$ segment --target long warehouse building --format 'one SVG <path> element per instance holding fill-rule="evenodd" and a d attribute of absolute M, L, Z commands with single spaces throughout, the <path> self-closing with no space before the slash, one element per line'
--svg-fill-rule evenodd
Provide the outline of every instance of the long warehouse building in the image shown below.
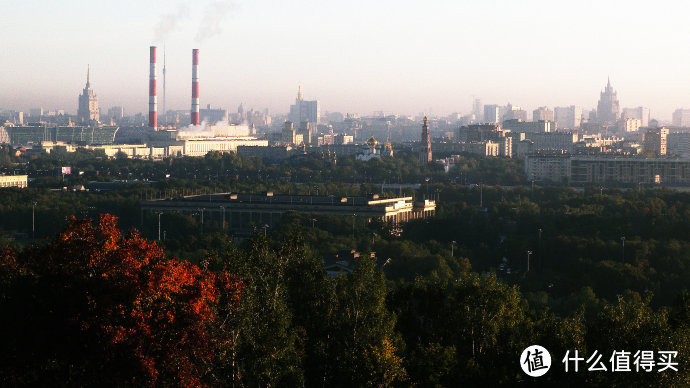
<path fill-rule="evenodd" d="M 430 200 L 416 201 L 411 197 L 381 198 L 377 195 L 340 197 L 336 196 L 288 195 L 275 195 L 270 192 L 262 194 L 243 194 L 221 193 L 206 195 L 187 196 L 180 198 L 149 201 L 142 202 L 141 209 L 142 223 L 145 216 L 161 212 L 172 212 L 184 214 L 194 214 L 205 213 L 207 217 L 214 217 L 214 222 L 222 221 L 226 227 L 236 230 L 246 229 L 252 226 L 275 225 L 285 212 L 293 211 L 297 212 L 363 218 L 369 221 L 376 219 L 397 224 L 411 220 L 430 217 L 435 214 L 436 206 L 435 201 Z"/>

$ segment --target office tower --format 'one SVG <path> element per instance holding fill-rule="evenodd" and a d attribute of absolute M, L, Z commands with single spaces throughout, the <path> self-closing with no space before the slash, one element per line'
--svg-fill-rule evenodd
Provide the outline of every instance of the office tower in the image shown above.
<path fill-rule="evenodd" d="M 87 81 L 82 93 L 79 97 L 78 102 L 78 117 L 81 122 L 87 124 L 99 121 L 98 99 L 91 88 L 90 81 L 90 66 L 87 69 Z"/>
<path fill-rule="evenodd" d="M 200 109 L 199 112 L 200 121 L 205 122 L 209 124 L 217 124 L 224 125 L 228 123 L 228 112 L 226 109 L 218 108 L 212 108 L 208 103 L 205 109 Z"/>
<path fill-rule="evenodd" d="M 120 120 L 124 118 L 124 110 L 122 106 L 115 106 L 108 109 L 108 116 L 112 119 L 116 120 Z"/>
<path fill-rule="evenodd" d="M 642 125 L 642 123 L 640 119 L 629 117 L 622 117 L 618 124 L 619 131 L 626 133 L 633 132 L 637 132 Z"/>
<path fill-rule="evenodd" d="M 524 110 L 517 106 L 513 106 L 511 103 L 506 106 L 506 111 L 503 117 L 503 121 L 510 120 L 516 120 L 527 121 L 527 112 Z"/>
<path fill-rule="evenodd" d="M 302 88 L 301 84 L 298 84 L 298 91 L 294 106 L 292 104 L 290 108 L 289 120 L 294 123 L 309 122 L 319 124 L 320 122 L 320 111 L 319 102 L 316 100 L 310 101 L 304 100 L 302 93 Z"/>
<path fill-rule="evenodd" d="M 644 152 L 648 154 L 652 154 L 655 156 L 665 156 L 667 152 L 667 138 L 670 131 L 666 128 L 648 128 L 644 138 Z"/>
<path fill-rule="evenodd" d="M 304 144 L 312 145 L 312 139 L 314 134 L 318 132 L 318 129 L 316 123 L 308 122 L 301 122 L 299 125 L 299 129 L 298 133 L 303 134 L 303 140 Z"/>
<path fill-rule="evenodd" d="M 532 121 L 554 121 L 554 111 L 550 109 L 547 107 L 539 107 L 533 111 L 533 116 Z"/>
<path fill-rule="evenodd" d="M 424 116 L 422 128 L 420 153 L 419 154 L 420 163 L 424 164 L 432 162 L 432 152 L 431 147 L 430 134 L 427 116 Z"/>
<path fill-rule="evenodd" d="M 648 127 L 649 125 L 650 113 L 649 108 L 644 107 L 640 106 L 635 108 L 624 108 L 622 111 L 621 118 L 624 119 L 630 119 L 628 118 L 640 120 L 642 127 Z"/>
<path fill-rule="evenodd" d="M 678 109 L 674 111 L 672 118 L 673 125 L 677 127 L 690 127 L 690 109 Z"/>
<path fill-rule="evenodd" d="M 295 130 L 293 122 L 287 120 L 284 124 L 282 131 L 282 139 L 281 139 L 283 144 L 294 145 L 296 141 L 296 130 Z"/>
<path fill-rule="evenodd" d="M 484 108 L 484 122 L 489 123 L 500 123 L 500 109 L 498 105 L 485 105 Z"/>
<path fill-rule="evenodd" d="M 554 119 L 557 125 L 556 125 L 558 129 L 575 129 L 581 127 L 582 113 L 583 115 L 582 109 L 573 105 L 568 107 L 558 107 L 554 108 Z"/>
<path fill-rule="evenodd" d="M 476 120 L 480 120 L 483 116 L 483 107 L 480 99 L 474 99 L 473 104 L 473 109 L 474 119 Z"/>
<path fill-rule="evenodd" d="M 597 107 L 597 120 L 603 124 L 615 124 L 619 118 L 619 111 L 620 109 L 617 94 L 613 89 L 609 78 L 604 91 L 600 93 L 600 98 Z"/>

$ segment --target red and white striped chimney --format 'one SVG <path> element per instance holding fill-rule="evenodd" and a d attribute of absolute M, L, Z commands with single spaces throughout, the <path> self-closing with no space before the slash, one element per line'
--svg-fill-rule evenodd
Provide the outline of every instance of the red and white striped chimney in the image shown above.
<path fill-rule="evenodd" d="M 156 79 L 156 46 L 150 46 L 150 67 L 149 90 L 149 126 L 155 130 L 157 129 L 157 102 Z"/>
<path fill-rule="evenodd" d="M 191 125 L 200 125 L 199 116 L 199 80 L 198 76 L 199 54 L 199 49 L 193 49 L 193 55 L 192 78 L 192 91 L 191 114 Z"/>

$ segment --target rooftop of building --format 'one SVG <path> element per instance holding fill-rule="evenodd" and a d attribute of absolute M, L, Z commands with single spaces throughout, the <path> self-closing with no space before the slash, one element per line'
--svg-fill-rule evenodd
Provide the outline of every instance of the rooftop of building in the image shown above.
<path fill-rule="evenodd" d="M 185 196 L 180 198 L 173 199 L 174 201 L 191 202 L 205 202 L 260 203 L 283 204 L 299 205 L 297 204 L 310 205 L 332 205 L 369 206 L 389 204 L 401 201 L 411 202 L 413 197 L 397 197 L 385 198 L 381 197 L 377 194 L 372 194 L 365 196 L 346 196 L 324 195 L 296 195 L 282 194 L 274 195 L 271 191 L 259 194 L 239 193 L 221 193 Z"/>

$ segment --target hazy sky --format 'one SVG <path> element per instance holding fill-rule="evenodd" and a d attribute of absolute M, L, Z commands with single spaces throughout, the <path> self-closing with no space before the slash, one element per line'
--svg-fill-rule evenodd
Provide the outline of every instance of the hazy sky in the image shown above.
<path fill-rule="evenodd" d="M 654 117 L 668 119 L 676 107 L 690 108 L 690 24 L 687 19 L 689 5 L 682 1 L 548 0 L 415 1 L 401 0 L 236 0 L 232 1 L 74 0 L 3 0 L 3 20 L 0 24 L 0 108 L 24 110 L 39 106 L 76 112 L 78 95 L 84 86 L 87 64 L 91 65 L 91 81 L 102 109 L 121 104 L 128 113 L 147 111 L 148 46 L 159 45 L 159 64 L 164 44 L 167 52 L 167 109 L 188 109 L 191 95 L 191 48 L 200 48 L 201 103 L 235 110 L 238 104 L 285 113 L 294 98 L 299 80 L 303 83 L 305 97 L 319 99 L 323 110 L 369 114 L 375 111 L 399 114 L 469 112 L 473 95 L 486 104 L 510 102 L 530 110 L 538 106 L 579 105 L 586 109 L 593 109 L 609 74 L 623 107 L 648 106 Z"/>

